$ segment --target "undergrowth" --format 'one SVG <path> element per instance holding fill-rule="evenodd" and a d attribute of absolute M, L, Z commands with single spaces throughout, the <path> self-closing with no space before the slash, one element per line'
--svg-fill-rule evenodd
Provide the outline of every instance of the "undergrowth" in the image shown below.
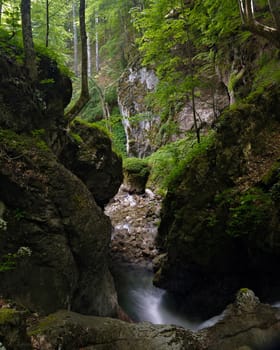
<path fill-rule="evenodd" d="M 189 133 L 185 138 L 175 142 L 167 144 L 148 157 L 146 158 L 151 169 L 150 176 L 147 185 L 156 190 L 160 194 L 164 195 L 168 188 L 172 188 L 177 180 L 181 177 L 189 163 L 196 157 L 202 154 L 213 144 L 215 137 L 215 131 L 209 131 L 206 135 L 202 135 L 200 143 L 197 143 L 194 133 Z"/>

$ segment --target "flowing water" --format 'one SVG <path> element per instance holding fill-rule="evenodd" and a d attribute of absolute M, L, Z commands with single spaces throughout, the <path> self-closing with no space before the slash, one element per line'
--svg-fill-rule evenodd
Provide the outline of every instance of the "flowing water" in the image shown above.
<path fill-rule="evenodd" d="M 204 322 L 198 319 L 190 319 L 180 311 L 180 307 L 176 303 L 174 297 L 164 290 L 157 288 L 152 284 L 153 274 L 150 270 L 128 264 L 121 264 L 114 267 L 113 272 L 115 279 L 120 305 L 132 320 L 138 322 L 147 321 L 156 324 L 173 324 L 193 330 L 197 330 L 202 328 L 211 326 L 219 320 L 222 316 L 218 316 Z"/>
<path fill-rule="evenodd" d="M 151 270 L 151 261 L 157 253 L 154 242 L 155 237 L 157 233 L 157 227 L 159 220 L 160 204 L 161 200 L 154 195 L 151 191 L 142 196 L 136 195 L 130 195 L 120 190 L 118 194 L 114 199 L 106 208 L 106 214 L 110 216 L 112 223 L 114 227 L 111 244 L 113 263 L 112 271 L 115 281 L 120 305 L 132 320 L 136 322 L 147 321 L 156 324 L 175 324 L 190 329 L 195 330 L 209 326 L 215 323 L 221 316 L 205 321 L 200 319 L 190 319 L 182 312 L 181 307 L 174 297 L 167 292 L 154 286 L 152 282 L 153 278 L 153 274 Z"/>

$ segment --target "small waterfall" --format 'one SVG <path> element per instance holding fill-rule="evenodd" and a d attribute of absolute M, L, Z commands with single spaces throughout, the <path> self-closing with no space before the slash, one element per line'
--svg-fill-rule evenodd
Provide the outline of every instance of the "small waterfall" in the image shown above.
<path fill-rule="evenodd" d="M 133 321 L 138 322 L 150 322 L 154 324 L 172 324 L 193 330 L 196 330 L 212 326 L 217 322 L 223 318 L 223 314 L 214 317 L 206 321 L 189 319 L 180 309 L 175 300 L 174 297 L 164 290 L 157 288 L 152 284 L 153 274 L 150 270 L 133 265 L 127 264 L 121 264 L 114 267 L 113 272 L 116 283 L 120 305 Z"/>
<path fill-rule="evenodd" d="M 156 324 L 173 324 L 194 330 L 200 329 L 216 323 L 222 316 L 218 316 L 207 321 L 196 319 L 189 319 L 187 315 L 182 312 L 182 305 L 178 305 L 174 297 L 164 290 L 157 288 L 153 285 L 153 274 L 151 266 L 151 261 L 157 254 L 154 241 L 156 235 L 159 218 L 161 199 L 156 196 L 153 192 L 147 189 L 145 195 L 131 195 L 121 190 L 106 208 L 105 213 L 110 216 L 114 228 L 111 242 L 113 263 L 111 268 L 114 278 L 118 294 L 119 304 L 132 320 L 136 322 L 142 322 L 146 321 Z"/>

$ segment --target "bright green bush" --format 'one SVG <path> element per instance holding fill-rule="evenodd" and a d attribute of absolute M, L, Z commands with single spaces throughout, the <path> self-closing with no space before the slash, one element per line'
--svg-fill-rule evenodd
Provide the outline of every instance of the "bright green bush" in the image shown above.
<path fill-rule="evenodd" d="M 192 132 L 185 138 L 175 142 L 166 145 L 162 147 L 150 156 L 147 159 L 151 170 L 148 182 L 148 186 L 156 190 L 158 193 L 163 194 L 170 188 L 175 185 L 175 182 L 180 178 L 188 164 L 196 157 L 204 153 L 213 143 L 215 138 L 215 134 L 213 131 L 209 131 L 207 135 L 202 135 L 200 143 L 197 143 L 195 136 Z"/>

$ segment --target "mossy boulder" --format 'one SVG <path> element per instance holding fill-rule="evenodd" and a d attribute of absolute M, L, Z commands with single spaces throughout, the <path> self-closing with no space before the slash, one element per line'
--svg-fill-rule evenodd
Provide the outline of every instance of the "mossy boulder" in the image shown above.
<path fill-rule="evenodd" d="M 102 207 L 116 194 L 123 180 L 122 169 L 122 158 L 112 150 L 112 144 L 109 134 L 94 124 L 87 123 L 81 120 L 77 119 L 72 122 L 69 133 L 68 143 L 66 143 L 60 157 L 61 162 L 84 182 L 93 195 L 97 203 Z"/>
<path fill-rule="evenodd" d="M 162 219 L 157 240 L 160 252 L 165 253 L 162 263 L 157 265 L 155 283 L 177 294 L 188 311 L 200 313 L 205 316 L 210 316 L 222 310 L 233 297 L 235 293 L 244 283 L 256 291 L 261 298 L 276 298 L 280 290 L 279 280 L 275 279 L 280 257 L 279 243 L 280 239 L 280 231 L 278 189 L 279 185 L 278 166 L 274 164 L 280 156 L 279 144 L 280 126 L 279 102 L 280 90 L 278 86 L 272 86 L 262 93 L 250 97 L 244 104 L 235 106 L 224 113 L 217 126 L 216 140 L 214 144 L 187 164 L 184 171 L 170 185 L 169 190 L 163 204 Z"/>
<path fill-rule="evenodd" d="M 134 193 L 141 194 L 145 192 L 145 188 L 149 175 L 150 171 L 149 166 L 147 161 L 139 158 L 126 158 L 124 161 L 123 171 L 124 175 L 124 185 L 123 189 L 130 193 Z"/>
<path fill-rule="evenodd" d="M 59 128 L 66 127 L 67 122 L 63 117 L 63 110 L 70 101 L 72 93 L 72 87 L 70 79 L 60 72 L 55 61 L 41 54 L 37 56 L 38 68 L 38 80 L 32 84 L 23 63 L 23 53 L 21 48 L 2 42 L 0 56 L 0 78 L 1 82 L 0 91 L 0 127 L 12 129 L 18 132 L 27 132 L 36 129 L 44 129 L 49 132 L 58 132 Z M 49 142 L 54 142 L 54 135 L 49 134 Z"/>
<path fill-rule="evenodd" d="M 279 333 L 280 329 L 279 310 L 268 305 L 260 303 L 258 299 L 251 290 L 244 288 L 237 293 L 234 303 L 228 306 L 215 325 L 195 332 L 177 326 L 167 325 L 153 325 L 149 323 L 127 323 L 115 319 L 86 316 L 62 310 L 45 318 L 28 330 L 32 343 L 42 350 L 62 349 L 69 350 L 81 348 L 108 350 L 128 350 L 132 349 L 139 350 L 145 349 L 150 350 L 166 349 L 183 350 L 227 350 L 248 348 L 253 349 L 266 349 L 271 345 L 279 344 Z"/>
<path fill-rule="evenodd" d="M 1 242 L 0 255 L 4 256 L 9 253 L 16 253 L 20 247 L 28 247 L 31 252 L 30 256 L 18 260 L 16 268 L 2 274 L 0 282 L 1 293 L 13 297 L 31 309 L 46 313 L 65 307 L 70 307 L 80 312 L 105 315 L 114 315 L 116 304 L 116 297 L 113 282 L 107 266 L 108 247 L 110 242 L 111 226 L 109 220 L 96 204 L 91 194 L 83 182 L 58 162 L 53 153 L 47 148 L 42 148 L 33 137 L 19 135 L 10 131 L 1 131 L 0 146 L 0 197 L 6 208 L 3 219 L 7 222 L 6 230 L 1 230 Z"/>
<path fill-rule="evenodd" d="M 12 297 L 30 309 L 45 314 L 55 311 L 60 308 L 68 308 L 88 314 L 107 315 L 115 315 L 117 306 L 116 294 L 113 281 L 108 268 L 108 250 L 111 233 L 111 223 L 99 207 L 85 183 L 66 167 L 59 160 L 64 149 L 72 142 L 66 131 L 67 122 L 63 115 L 63 110 L 71 96 L 71 80 L 60 73 L 55 62 L 44 56 L 38 54 L 39 81 L 34 82 L 30 81 L 21 59 L 22 50 L 7 44 L 5 48 L 1 45 L 0 62 L 0 77 L 1 81 L 0 94 L 0 201 L 1 205 L 0 222 L 0 256 L 4 267 L 0 281 L 0 291 L 2 295 Z M 97 143 L 102 139 L 107 146 L 98 148 L 98 157 L 92 157 L 92 167 L 102 167 L 103 174 L 108 173 L 108 178 L 101 186 L 102 180 L 96 182 L 96 187 L 105 188 L 112 171 L 111 161 L 117 163 L 116 168 L 121 162 L 112 153 L 109 139 L 97 134 Z M 76 141 L 73 147 L 80 148 Z M 109 154 L 105 162 L 100 162 Z M 109 191 L 111 196 L 116 189 Z"/>

